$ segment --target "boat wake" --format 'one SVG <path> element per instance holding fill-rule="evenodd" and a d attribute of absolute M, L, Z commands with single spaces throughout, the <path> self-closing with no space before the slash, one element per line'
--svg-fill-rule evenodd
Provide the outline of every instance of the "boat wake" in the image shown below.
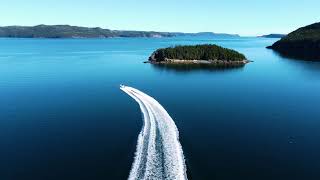
<path fill-rule="evenodd" d="M 179 139 L 179 132 L 173 120 L 167 112 L 156 100 L 144 93 L 134 88 L 122 85 L 119 88 L 122 90 L 134 99 L 138 103 L 143 114 L 144 124 L 138 138 L 135 156 L 128 180 L 150 180 L 148 179 L 157 180 L 164 179 L 185 180 L 187 179 L 185 162 L 182 148 Z"/>

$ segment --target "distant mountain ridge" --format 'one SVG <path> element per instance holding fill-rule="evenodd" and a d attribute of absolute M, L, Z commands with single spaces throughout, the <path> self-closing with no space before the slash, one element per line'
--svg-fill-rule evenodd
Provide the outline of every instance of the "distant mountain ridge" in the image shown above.
<path fill-rule="evenodd" d="M 38 25 L 36 26 L 6 26 L 0 27 L 0 37 L 13 38 L 101 38 L 124 37 L 165 37 L 188 36 L 200 36 L 223 37 L 239 37 L 239 35 L 228 34 L 220 33 L 204 32 L 198 33 L 191 33 L 169 32 L 143 31 L 128 31 L 104 29 L 99 27 L 92 28 L 86 27 L 75 26 L 65 25 Z"/>
<path fill-rule="evenodd" d="M 98 27 L 94 28 L 83 27 L 66 25 L 38 25 L 36 26 L 12 26 L 0 27 L 0 37 L 24 38 L 99 38 L 122 37 L 169 37 L 173 36 L 169 33 L 167 33 L 148 31 L 119 31 L 107 29 L 103 29 Z"/>
<path fill-rule="evenodd" d="M 286 36 L 286 34 L 270 34 L 266 35 L 259 36 L 257 37 L 266 38 L 281 38 Z"/>
<path fill-rule="evenodd" d="M 240 37 L 240 35 L 236 34 L 219 33 L 209 32 L 199 32 L 197 33 L 176 33 L 177 36 L 192 36 L 207 37 L 227 37 L 225 38 L 230 37 Z"/>

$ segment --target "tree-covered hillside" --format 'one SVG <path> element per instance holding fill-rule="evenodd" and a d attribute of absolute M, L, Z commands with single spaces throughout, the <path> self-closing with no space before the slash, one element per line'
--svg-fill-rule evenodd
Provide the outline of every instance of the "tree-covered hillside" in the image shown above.
<path fill-rule="evenodd" d="M 276 42 L 271 46 L 267 47 L 268 48 L 273 49 L 284 55 L 289 56 L 295 57 L 296 58 L 320 60 L 320 23 L 316 23 L 305 27 L 300 28 L 284 37 L 280 40 Z"/>

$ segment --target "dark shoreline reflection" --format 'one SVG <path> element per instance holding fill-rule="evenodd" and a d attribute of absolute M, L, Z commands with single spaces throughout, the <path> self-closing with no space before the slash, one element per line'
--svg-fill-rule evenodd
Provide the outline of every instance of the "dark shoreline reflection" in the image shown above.
<path fill-rule="evenodd" d="M 151 65 L 155 70 L 162 71 L 184 72 L 197 71 L 213 71 L 211 72 L 217 71 L 221 72 L 222 71 L 228 71 L 243 70 L 245 66 L 246 65 L 236 66 L 221 66 L 202 64 L 151 64 Z"/>
<path fill-rule="evenodd" d="M 320 73 L 320 61 L 311 60 L 307 60 L 295 58 L 291 58 L 280 54 L 280 53 L 276 51 L 272 51 L 272 54 L 275 56 L 279 57 L 281 61 L 285 63 L 287 67 L 292 67 L 297 70 L 294 71 L 302 73 L 302 75 L 307 76 L 307 77 L 312 79 L 317 78 Z"/>
<path fill-rule="evenodd" d="M 281 50 L 273 50 L 276 54 L 283 58 L 289 58 L 294 60 L 307 61 L 320 61 L 320 55 L 318 51 L 309 50 L 311 51 L 304 50 L 304 51 L 299 50 L 295 50 L 293 49 L 289 51 Z"/>

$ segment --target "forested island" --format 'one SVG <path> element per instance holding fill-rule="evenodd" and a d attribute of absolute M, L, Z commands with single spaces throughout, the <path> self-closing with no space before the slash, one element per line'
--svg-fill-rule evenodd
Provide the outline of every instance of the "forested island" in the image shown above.
<path fill-rule="evenodd" d="M 290 33 L 289 34 L 273 44 L 272 46 L 268 46 L 267 48 L 272 49 L 278 52 L 282 55 L 289 57 L 307 60 L 320 60 L 320 23 L 315 23 L 298 29 Z"/>
<path fill-rule="evenodd" d="M 125 31 L 105 29 L 98 27 L 93 28 L 65 25 L 39 25 L 35 26 L 8 26 L 0 27 L 0 37 L 11 38 L 101 38 L 124 37 L 149 37 L 153 38 L 154 37 L 158 38 L 163 37 L 191 36 L 209 36 L 214 38 L 219 37 L 223 38 L 228 37 L 238 37 L 238 35 L 219 33 L 214 33 L 210 32 L 206 33 L 191 33 L 169 32 L 142 31 Z"/>
<path fill-rule="evenodd" d="M 221 67 L 219 66 L 227 67 L 231 67 L 242 66 L 250 62 L 244 55 L 234 50 L 230 49 L 224 48 L 220 46 L 212 44 L 206 44 L 202 45 L 194 45 L 178 46 L 159 49 L 152 53 L 152 54 L 149 58 L 149 62 L 153 64 L 186 64 L 190 65 L 195 64 L 209 65 L 215 67 Z"/>

